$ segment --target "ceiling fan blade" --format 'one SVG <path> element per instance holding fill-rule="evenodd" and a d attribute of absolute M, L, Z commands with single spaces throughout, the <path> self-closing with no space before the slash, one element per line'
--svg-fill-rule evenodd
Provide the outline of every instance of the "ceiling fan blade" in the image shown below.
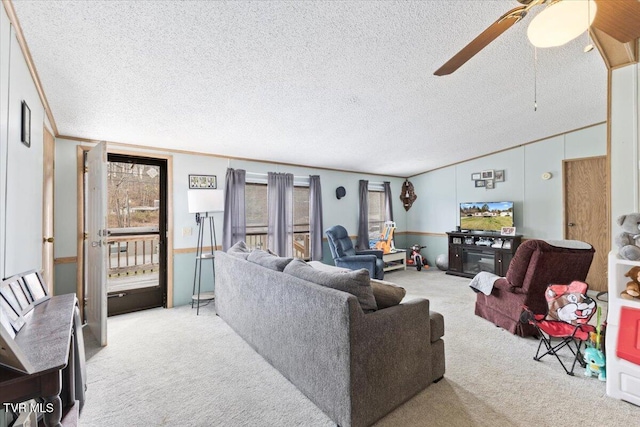
<path fill-rule="evenodd" d="M 434 72 L 434 75 L 441 76 L 450 74 L 455 71 L 480 51 L 513 25 L 525 16 L 530 6 L 520 6 L 509 11 L 491 25 L 442 66 Z"/>
<path fill-rule="evenodd" d="M 640 2 L 637 0 L 618 0 L 614 1 L 608 0 L 596 0 L 597 8 L 595 19 L 592 26 L 606 33 L 617 40 L 622 43 L 627 43 L 633 40 L 640 38 Z"/>

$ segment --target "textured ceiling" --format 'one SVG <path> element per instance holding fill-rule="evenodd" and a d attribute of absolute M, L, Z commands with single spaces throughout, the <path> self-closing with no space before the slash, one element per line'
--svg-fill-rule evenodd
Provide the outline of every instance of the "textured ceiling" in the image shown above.
<path fill-rule="evenodd" d="M 240 1 L 216 2 L 194 1 L 12 1 L 61 135 L 281 162 L 401 176 L 408 176 L 606 120 L 606 68 L 597 51 L 582 53 L 586 35 L 560 48 L 537 50 L 537 108 L 534 112 L 534 48 L 527 42 L 526 29 L 536 9 L 450 76 L 436 77 L 433 72 L 506 11 L 520 4 L 515 1 Z"/>

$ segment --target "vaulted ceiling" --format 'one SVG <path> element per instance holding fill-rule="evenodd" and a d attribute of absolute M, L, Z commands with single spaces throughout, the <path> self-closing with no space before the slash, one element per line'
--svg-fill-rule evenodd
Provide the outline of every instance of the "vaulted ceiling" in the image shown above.
<path fill-rule="evenodd" d="M 439 77 L 432 73 L 500 16 L 520 3 L 513 1 L 222 1 L 12 1 L 60 135 L 303 165 L 402 176 L 408 176 L 597 123 L 606 121 L 607 69 L 597 50 L 583 54 L 586 34 L 560 48 L 538 49 L 536 61 L 525 31 L 536 9 L 451 75 Z"/>

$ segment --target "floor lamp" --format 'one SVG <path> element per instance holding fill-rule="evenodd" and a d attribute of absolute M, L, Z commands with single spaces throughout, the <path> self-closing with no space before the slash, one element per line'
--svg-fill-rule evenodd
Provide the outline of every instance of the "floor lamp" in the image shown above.
<path fill-rule="evenodd" d="M 213 276 L 215 280 L 215 257 L 214 252 L 217 246 L 217 242 L 215 229 L 214 212 L 222 212 L 224 209 L 224 195 L 223 190 L 202 189 L 188 190 L 188 205 L 189 213 L 196 215 L 196 222 L 198 225 L 198 234 L 192 297 L 191 305 L 193 309 L 195 303 L 197 307 L 197 314 L 199 314 L 199 309 L 201 301 L 207 301 L 207 304 L 214 299 L 214 292 L 201 292 L 201 287 L 202 265 L 203 261 L 207 262 L 211 262 Z M 210 251 L 204 254 L 204 237 L 206 228 L 208 228 L 209 239 L 211 244 Z"/>

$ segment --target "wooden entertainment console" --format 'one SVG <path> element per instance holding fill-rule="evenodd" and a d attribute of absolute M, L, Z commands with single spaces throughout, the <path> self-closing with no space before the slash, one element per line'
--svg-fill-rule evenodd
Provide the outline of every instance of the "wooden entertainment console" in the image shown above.
<path fill-rule="evenodd" d="M 447 232 L 449 258 L 447 274 L 472 278 L 478 273 L 482 271 L 490 272 L 500 276 L 504 276 L 517 248 L 521 244 L 522 235 L 506 236 L 490 232 L 456 232 Z"/>

